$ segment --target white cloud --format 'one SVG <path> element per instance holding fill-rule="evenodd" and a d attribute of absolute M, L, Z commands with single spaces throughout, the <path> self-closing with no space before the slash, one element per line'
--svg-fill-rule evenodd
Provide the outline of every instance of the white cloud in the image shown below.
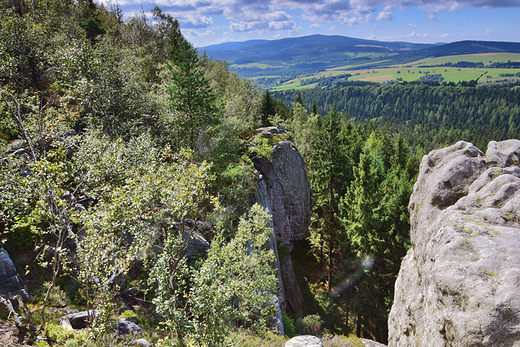
<path fill-rule="evenodd" d="M 381 21 L 391 20 L 392 18 L 393 9 L 392 6 L 388 5 L 379 13 L 376 19 L 376 20 Z"/>
<path fill-rule="evenodd" d="M 410 23 L 409 26 L 410 28 L 414 29 L 418 27 L 416 24 Z"/>
<path fill-rule="evenodd" d="M 268 28 L 269 24 L 267 22 L 255 21 L 246 22 L 242 21 L 243 22 L 234 23 L 236 22 L 230 22 L 230 27 L 231 31 L 237 32 L 258 31 L 264 30 Z"/>
<path fill-rule="evenodd" d="M 366 14 L 368 15 L 357 17 L 351 17 L 343 21 L 343 23 L 346 23 L 350 26 L 354 26 L 359 24 L 368 23 L 372 21 L 372 15 L 370 14 Z"/>
<path fill-rule="evenodd" d="M 207 28 L 213 25 L 213 18 L 211 17 L 196 17 L 190 14 L 184 19 L 179 19 L 181 23 L 181 27 L 184 28 L 192 29 L 199 28 Z"/>
<path fill-rule="evenodd" d="M 488 34 L 494 33 L 489 29 L 486 29 L 485 33 L 486 32 Z"/>
<path fill-rule="evenodd" d="M 166 12 L 170 13 L 181 21 L 181 27 L 189 29 L 214 29 L 214 16 L 220 16 L 229 23 L 229 28 L 234 31 L 277 31 L 281 30 L 292 31 L 299 29 L 289 11 L 297 11 L 300 18 L 311 23 L 310 28 L 317 28 L 321 22 L 344 24 L 351 26 L 373 22 L 373 17 L 378 21 L 392 20 L 394 10 L 415 7 L 428 13 L 430 19 L 435 20 L 438 13 L 448 11 L 458 11 L 477 8 L 520 7 L 520 0 L 260 0 L 112 0 L 98 0 L 104 4 L 115 3 L 135 10 L 142 4 L 151 6 L 157 4 Z M 411 23 L 410 28 L 415 29 L 416 25 Z"/>

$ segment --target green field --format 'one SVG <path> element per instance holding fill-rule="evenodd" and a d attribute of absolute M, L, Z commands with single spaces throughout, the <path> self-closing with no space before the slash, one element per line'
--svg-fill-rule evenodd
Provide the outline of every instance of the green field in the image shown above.
<path fill-rule="evenodd" d="M 439 65 L 449 63 L 455 63 L 463 61 L 477 63 L 481 62 L 486 65 L 487 64 L 498 62 L 516 61 L 520 61 L 520 53 L 484 53 L 482 54 L 477 54 L 459 55 L 439 57 L 422 59 L 417 61 L 406 64 L 407 66 L 430 65 Z"/>
<path fill-rule="evenodd" d="M 480 68 L 482 69 L 467 68 L 437 67 L 431 68 L 416 68 L 384 69 L 380 69 L 358 72 L 348 80 L 382 81 L 387 80 L 392 80 L 396 81 L 399 78 L 407 82 L 415 81 L 427 74 L 441 74 L 446 82 L 454 82 L 475 80 L 479 79 L 480 83 L 484 80 L 489 80 L 504 79 L 499 75 L 504 74 L 515 74 L 520 72 L 520 69 L 492 69 Z M 387 77 L 381 80 L 381 76 Z"/>
<path fill-rule="evenodd" d="M 280 68 L 284 66 L 282 65 L 271 65 L 263 63 L 250 63 L 246 64 L 234 64 L 229 67 L 236 68 L 250 68 L 261 69 L 276 68 Z M 262 76 L 260 77 L 265 77 L 263 76 Z"/>
<path fill-rule="evenodd" d="M 362 65 L 355 66 L 349 65 L 329 69 L 311 75 L 298 77 L 273 88 L 273 90 L 293 89 L 306 88 L 314 86 L 322 79 L 345 74 L 351 74 L 347 81 L 358 81 L 377 82 L 396 81 L 411 82 L 419 80 L 421 77 L 430 74 L 439 74 L 443 76 L 445 82 L 452 82 L 456 83 L 464 81 L 478 80 L 478 84 L 488 84 L 506 81 L 516 81 L 520 80 L 517 74 L 520 73 L 520 69 L 490 68 L 427 67 L 423 66 L 432 66 L 450 63 L 454 64 L 458 62 L 481 62 L 486 65 L 497 62 L 520 61 L 520 53 L 488 53 L 486 54 L 458 55 L 423 59 L 403 65 L 397 65 L 392 67 L 371 69 L 359 69 Z M 316 83 L 300 85 L 300 81 L 316 78 Z"/>

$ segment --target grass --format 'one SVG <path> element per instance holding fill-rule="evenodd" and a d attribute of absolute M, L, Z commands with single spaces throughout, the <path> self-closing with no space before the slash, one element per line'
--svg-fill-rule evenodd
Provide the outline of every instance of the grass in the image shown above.
<path fill-rule="evenodd" d="M 313 87 L 318 83 L 301 86 L 299 81 L 310 78 L 323 78 L 348 73 L 352 74 L 348 81 L 362 81 L 381 82 L 391 80 L 396 81 L 399 77 L 402 81 L 409 82 L 413 82 L 428 74 L 439 74 L 443 76 L 445 82 L 452 82 L 457 83 L 461 81 L 479 80 L 479 83 L 491 83 L 506 79 L 502 74 L 516 74 L 520 72 L 520 69 L 503 69 L 481 68 L 432 67 L 430 68 L 419 67 L 369 69 L 365 70 L 339 70 L 337 69 L 324 71 L 310 76 L 301 77 L 294 79 L 287 83 L 273 88 L 273 90 L 300 89 Z M 519 78 L 515 76 L 506 78 L 509 80 L 518 80 Z"/>
<path fill-rule="evenodd" d="M 448 56 L 422 59 L 403 65 L 394 66 L 385 68 L 365 69 L 360 69 L 365 64 L 371 64 L 371 62 L 357 65 L 351 64 L 332 68 L 316 73 L 298 77 L 272 89 L 277 90 L 312 88 L 316 84 L 301 85 L 300 81 L 311 78 L 319 79 L 347 73 L 352 74 L 348 81 L 361 81 L 382 82 L 390 80 L 396 81 L 398 78 L 403 81 L 408 82 L 412 82 L 417 80 L 426 74 L 439 74 L 443 76 L 445 82 L 452 82 L 457 83 L 462 81 L 479 80 L 479 83 L 486 84 L 493 83 L 506 80 L 511 81 L 517 81 L 519 77 L 505 77 L 499 75 L 508 74 L 515 74 L 520 72 L 520 69 L 468 68 L 446 67 L 424 67 L 424 65 L 439 65 L 449 63 L 456 63 L 461 61 L 476 62 L 481 62 L 486 65 L 497 62 L 520 61 L 520 53 L 491 53 L 487 54 L 475 54 Z M 352 58 L 369 57 L 374 58 L 374 54 L 358 54 L 350 53 L 345 55 L 347 60 Z M 253 67 L 265 69 L 272 66 L 265 64 L 248 64 L 243 67 Z M 255 78 L 269 77 L 268 75 Z"/>
<path fill-rule="evenodd" d="M 474 54 L 458 55 L 439 57 L 422 59 L 417 61 L 406 64 L 407 66 L 430 65 L 439 65 L 447 63 L 456 63 L 462 61 L 472 62 L 477 63 L 481 62 L 486 65 L 487 64 L 497 62 L 520 61 L 520 53 L 485 53 L 483 54 Z"/>
<path fill-rule="evenodd" d="M 277 335 L 270 332 L 267 333 L 263 336 L 258 336 L 252 335 L 247 332 L 242 331 L 236 333 L 231 336 L 233 343 L 232 341 L 231 347 L 284 347 L 289 338 Z M 324 347 L 364 347 L 365 345 L 360 339 L 354 336 L 335 335 L 337 336 L 328 335 L 322 337 L 322 342 Z"/>

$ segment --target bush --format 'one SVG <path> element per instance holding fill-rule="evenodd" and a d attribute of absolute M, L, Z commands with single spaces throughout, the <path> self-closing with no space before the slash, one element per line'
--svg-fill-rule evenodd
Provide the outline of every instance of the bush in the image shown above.
<path fill-rule="evenodd" d="M 284 331 L 286 336 L 293 337 L 297 335 L 296 332 L 294 321 L 294 319 L 285 313 L 283 313 L 282 316 L 282 323 L 284 327 Z"/>
<path fill-rule="evenodd" d="M 50 292 L 47 304 L 51 307 L 63 307 L 67 306 L 67 297 L 65 292 L 58 286 L 54 286 Z M 43 283 L 42 290 L 41 290 L 39 299 L 43 301 L 47 292 L 52 284 L 48 281 Z"/>
<path fill-rule="evenodd" d="M 43 335 L 47 338 L 51 339 L 56 340 L 57 344 L 61 346 L 82 346 L 87 339 L 88 333 L 89 332 L 85 331 L 75 332 L 70 330 L 66 330 L 61 327 L 58 323 L 54 322 L 50 322 L 46 324 L 46 326 Z M 46 346 L 46 342 L 43 341 L 38 343 L 42 347 Z"/>
<path fill-rule="evenodd" d="M 312 315 L 308 315 L 303 318 L 298 318 L 295 323 L 295 327 L 297 335 L 308 335 L 306 334 L 318 335 L 323 332 L 323 321 L 317 313 Z"/>
<path fill-rule="evenodd" d="M 125 310 L 122 314 L 125 319 L 128 320 L 133 320 L 137 318 L 137 314 L 134 311 L 130 310 Z"/>

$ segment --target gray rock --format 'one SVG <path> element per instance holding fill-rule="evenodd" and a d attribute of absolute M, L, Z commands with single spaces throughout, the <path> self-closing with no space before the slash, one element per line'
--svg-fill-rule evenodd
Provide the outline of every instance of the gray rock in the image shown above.
<path fill-rule="evenodd" d="M 18 274 L 16 269 L 7 251 L 0 247 L 0 294 L 5 294 L 9 293 L 12 299 L 15 295 L 19 295 L 24 303 L 27 303 L 29 299 L 29 295 L 26 290 L 24 284 L 22 280 Z M 16 308 L 17 304 L 16 300 L 11 300 Z"/>
<path fill-rule="evenodd" d="M 292 260 L 290 256 L 286 256 L 284 259 L 280 260 L 281 272 L 284 286 L 285 290 L 285 298 L 288 305 L 295 314 L 301 317 L 304 317 L 304 312 L 305 304 L 302 293 L 295 275 Z"/>
<path fill-rule="evenodd" d="M 280 303 L 278 298 L 275 294 L 272 301 L 275 308 L 275 312 L 276 312 L 274 317 L 272 317 L 271 322 L 272 327 L 281 335 L 285 335 L 284 327 L 282 321 L 282 311 L 280 307 Z"/>
<path fill-rule="evenodd" d="M 265 127 L 256 129 L 256 132 L 263 134 L 261 135 L 267 134 L 271 134 L 271 138 L 272 136 L 272 134 L 277 134 L 283 132 L 285 132 L 285 130 L 283 126 L 279 126 L 275 127 L 276 126 L 272 126 L 270 127 Z"/>
<path fill-rule="evenodd" d="M 266 245 L 267 248 L 273 250 L 275 255 L 275 260 L 273 266 L 276 270 L 276 274 L 278 279 L 278 283 L 276 299 L 276 314 L 273 320 L 273 326 L 277 328 L 282 336 L 284 333 L 283 325 L 281 322 L 282 311 L 285 311 L 286 305 L 285 294 L 280 263 L 277 245 L 277 241 L 274 233 L 272 233 Z M 252 198 L 251 204 L 257 203 L 271 211 L 271 205 L 265 181 L 262 178 L 257 184 L 257 188 Z M 273 228 L 272 218 L 266 227 Z"/>
<path fill-rule="evenodd" d="M 491 142 L 485 155 L 469 143 L 461 142 L 441 150 L 433 151 L 423 158 L 417 182 L 410 200 L 411 230 L 412 247 L 403 260 L 395 288 L 394 302 L 389 317 L 389 347 L 400 346 L 520 346 L 520 217 L 520 140 L 509 140 L 498 143 Z"/>
<path fill-rule="evenodd" d="M 264 137 L 267 138 L 273 138 L 272 132 L 271 132 L 267 130 L 262 130 L 260 134 Z"/>
<path fill-rule="evenodd" d="M 285 347 L 324 347 L 321 341 L 322 340 L 317 337 L 310 335 L 305 335 L 301 336 L 297 336 L 293 338 L 286 342 Z"/>
<path fill-rule="evenodd" d="M 89 311 L 83 311 L 75 313 L 69 314 L 61 318 L 61 323 L 62 327 L 67 328 L 70 326 L 73 329 L 82 329 L 87 327 L 90 325 L 89 314 L 92 319 L 96 314 L 98 310 L 91 310 Z"/>
<path fill-rule="evenodd" d="M 266 184 L 271 206 L 271 211 L 273 218 L 273 225 L 276 236 L 278 242 L 285 243 L 289 243 L 293 240 L 303 240 L 310 236 L 308 228 L 313 201 L 311 190 L 302 156 L 288 141 L 282 141 L 274 146 L 271 156 L 271 161 L 265 158 L 257 158 L 254 160 L 255 168 L 262 174 Z"/>
<path fill-rule="evenodd" d="M 116 323 L 115 330 L 116 330 L 118 334 L 125 335 L 131 332 L 140 332 L 141 330 L 139 326 L 133 322 L 124 319 Z"/>
<path fill-rule="evenodd" d="M 382 344 L 372 340 L 361 338 L 361 340 L 364 344 L 367 347 L 386 347 L 386 345 Z"/>
<path fill-rule="evenodd" d="M 196 255 L 205 256 L 210 247 L 210 243 L 203 238 L 200 234 L 196 233 L 184 232 L 182 239 L 185 246 L 188 245 L 184 254 L 188 259 Z"/>
<path fill-rule="evenodd" d="M 279 280 L 278 296 L 281 309 L 285 310 L 287 303 L 296 315 L 303 315 L 304 305 L 303 297 L 294 273 L 292 262 L 290 257 L 281 264 L 277 252 L 277 245 L 281 244 L 292 250 L 292 240 L 303 240 L 310 236 L 308 228 L 310 221 L 310 216 L 313 203 L 312 192 L 303 160 L 301 155 L 288 141 L 282 141 L 274 146 L 270 161 L 265 158 L 254 158 L 255 168 L 259 171 L 262 177 L 252 203 L 257 202 L 270 210 L 272 217 L 272 226 L 274 234 L 269 243 L 268 247 L 274 250 L 276 257 L 276 266 Z M 284 129 L 272 127 L 278 131 L 285 131 Z"/>

